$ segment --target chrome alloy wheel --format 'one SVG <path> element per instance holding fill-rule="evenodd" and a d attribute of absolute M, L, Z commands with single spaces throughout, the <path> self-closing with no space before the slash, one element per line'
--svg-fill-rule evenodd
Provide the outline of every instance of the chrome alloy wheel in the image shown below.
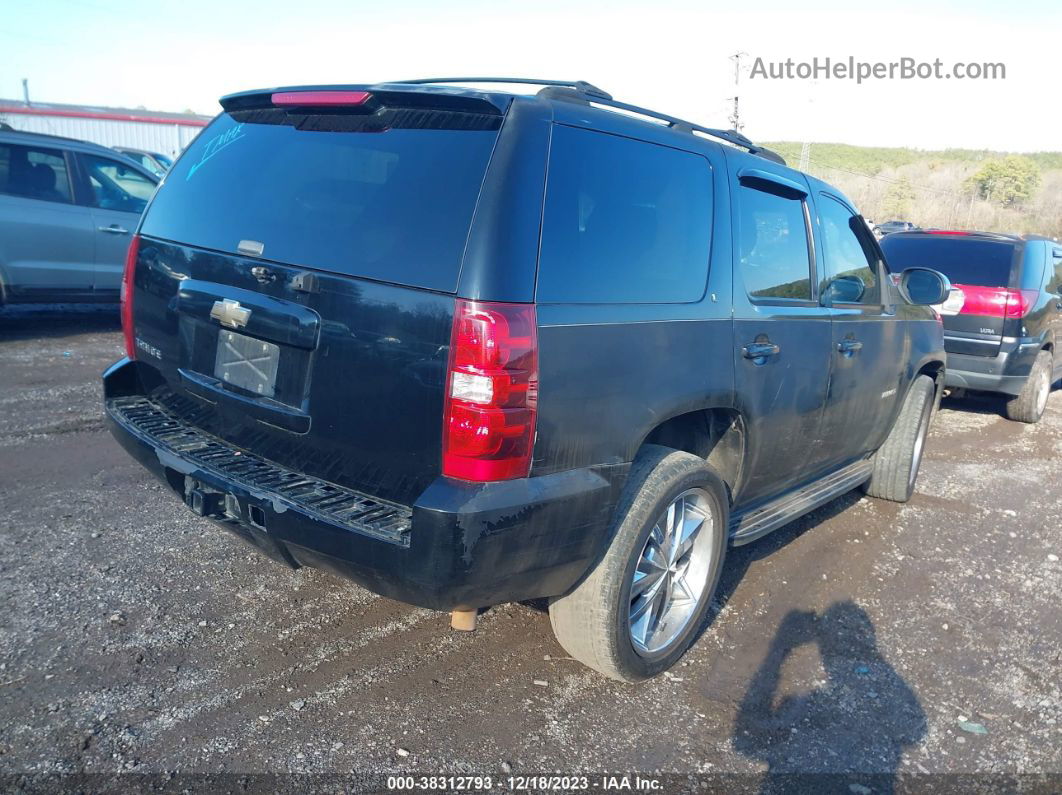
<path fill-rule="evenodd" d="M 713 534 L 715 518 L 710 497 L 704 489 L 694 488 L 681 493 L 657 519 L 640 554 L 631 583 L 629 617 L 630 635 L 636 651 L 643 656 L 654 656 L 667 650 L 697 612 L 703 598 L 713 561 Z"/>

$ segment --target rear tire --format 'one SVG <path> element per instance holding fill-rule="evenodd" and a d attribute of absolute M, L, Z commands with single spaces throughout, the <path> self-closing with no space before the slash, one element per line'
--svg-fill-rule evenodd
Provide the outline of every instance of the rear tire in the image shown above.
<path fill-rule="evenodd" d="M 1038 423 L 1045 412 L 1052 385 L 1053 358 L 1050 351 L 1042 350 L 1038 355 L 1024 386 L 1018 396 L 1007 399 L 1005 412 L 1008 419 L 1026 423 Z"/>
<path fill-rule="evenodd" d="M 657 675 L 674 665 L 696 639 L 719 581 L 728 537 L 729 510 L 725 483 L 703 460 L 691 454 L 655 445 L 645 445 L 636 459 L 614 518 L 612 542 L 602 559 L 573 591 L 552 601 L 548 610 L 557 640 L 573 658 L 611 678 L 632 683 Z"/>
<path fill-rule="evenodd" d="M 874 455 L 872 476 L 864 487 L 865 493 L 874 497 L 897 502 L 907 502 L 913 494 L 935 401 L 935 382 L 929 375 L 921 375 L 916 378 L 909 391 L 904 404 L 886 441 Z"/>

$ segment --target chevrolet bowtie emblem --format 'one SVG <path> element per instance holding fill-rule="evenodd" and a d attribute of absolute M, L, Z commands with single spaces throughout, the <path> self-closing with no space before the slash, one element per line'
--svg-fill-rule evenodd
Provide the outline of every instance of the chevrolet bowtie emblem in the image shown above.
<path fill-rule="evenodd" d="M 224 299 L 215 302 L 210 313 L 211 318 L 218 320 L 224 326 L 232 328 L 242 328 L 246 326 L 251 314 L 251 310 L 241 306 L 239 302 L 231 299 Z"/>

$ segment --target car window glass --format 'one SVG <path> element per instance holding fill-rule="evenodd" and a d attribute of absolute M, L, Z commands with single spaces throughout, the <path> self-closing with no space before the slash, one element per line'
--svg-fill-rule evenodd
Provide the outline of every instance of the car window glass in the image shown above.
<path fill-rule="evenodd" d="M 741 183 L 739 189 L 739 264 L 748 294 L 754 298 L 812 300 L 810 257 L 803 198 L 786 196 L 749 184 Z"/>
<path fill-rule="evenodd" d="M 136 159 L 143 167 L 151 172 L 160 176 L 163 174 L 164 168 L 153 156 L 145 154 L 140 154 Z"/>
<path fill-rule="evenodd" d="M 1016 245 L 1012 240 L 993 240 L 957 235 L 916 234 L 910 235 L 890 235 L 882 239 L 880 245 L 884 253 L 889 270 L 895 274 L 911 267 L 929 267 L 942 273 L 955 285 L 964 285 L 990 287 L 1007 287 L 1010 283 Z"/>
<path fill-rule="evenodd" d="M 824 290 L 827 283 L 838 278 L 859 278 L 865 288 L 861 299 L 849 303 L 881 304 L 880 289 L 877 277 L 877 255 L 867 238 L 866 225 L 858 216 L 854 215 L 843 204 L 829 196 L 819 194 L 818 209 L 824 240 L 824 250 L 822 260 L 825 266 L 822 276 Z"/>
<path fill-rule="evenodd" d="M 114 160 L 100 156 L 81 154 L 81 158 L 88 176 L 92 192 L 89 203 L 98 208 L 138 213 L 142 212 L 155 188 L 155 183 L 133 168 Z"/>
<path fill-rule="evenodd" d="M 543 303 L 677 303 L 698 301 L 706 292 L 712 217 L 712 173 L 707 159 L 693 153 L 603 133 L 558 125 L 554 129 L 550 155 L 536 298 Z"/>
<path fill-rule="evenodd" d="M 463 256 L 477 202 L 497 137 L 501 118 L 447 111 L 407 113 L 400 108 L 384 117 L 390 126 L 383 130 L 362 131 L 368 116 L 312 115 L 296 126 L 285 111 L 248 112 L 221 115 L 193 143 L 172 170 L 143 222 L 143 234 L 234 254 L 241 239 L 258 241 L 269 260 L 452 293 L 457 287 Z"/>
<path fill-rule="evenodd" d="M 71 202 L 70 186 L 64 156 L 60 150 L 16 145 L 0 144 L 0 192 L 32 199 L 67 203 Z"/>
<path fill-rule="evenodd" d="M 1062 249 L 1054 249 L 1051 255 L 1054 266 L 1054 276 L 1052 290 L 1057 294 L 1062 294 Z"/>

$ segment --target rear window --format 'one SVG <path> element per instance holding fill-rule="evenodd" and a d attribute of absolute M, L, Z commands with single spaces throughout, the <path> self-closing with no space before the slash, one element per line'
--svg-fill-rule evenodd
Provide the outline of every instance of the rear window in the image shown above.
<path fill-rule="evenodd" d="M 263 259 L 446 292 L 456 290 L 462 256 L 475 205 L 497 134 L 497 129 L 387 129 L 380 131 L 321 131 L 284 123 L 242 122 L 225 113 L 201 133 L 169 173 L 145 219 L 142 234 L 234 254 L 242 240 L 261 243 Z"/>
<path fill-rule="evenodd" d="M 598 132 L 556 125 L 552 138 L 537 287 L 537 301 L 549 303 L 677 303 L 698 301 L 706 291 L 712 217 L 712 174 L 708 161 L 697 154 Z"/>
<path fill-rule="evenodd" d="M 996 241 L 949 236 L 920 235 L 909 237 L 886 237 L 881 240 L 880 245 L 885 254 L 890 271 L 898 272 L 910 267 L 926 267 L 940 271 L 953 283 L 989 287 L 1008 287 L 1015 253 L 1015 244 L 1007 241 Z"/>

